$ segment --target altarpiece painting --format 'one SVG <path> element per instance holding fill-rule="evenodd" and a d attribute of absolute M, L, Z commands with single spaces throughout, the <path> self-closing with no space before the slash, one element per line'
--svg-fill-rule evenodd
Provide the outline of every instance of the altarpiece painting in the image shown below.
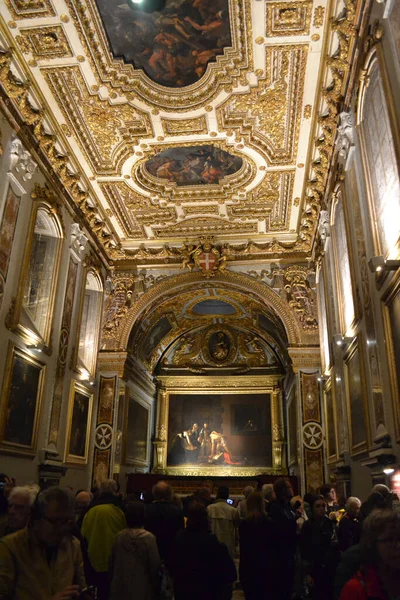
<path fill-rule="evenodd" d="M 217 465 L 242 466 L 272 466 L 271 411 L 271 401 L 270 394 L 185 394 L 170 394 L 168 426 L 168 445 L 167 466 L 191 465 L 204 466 Z"/>

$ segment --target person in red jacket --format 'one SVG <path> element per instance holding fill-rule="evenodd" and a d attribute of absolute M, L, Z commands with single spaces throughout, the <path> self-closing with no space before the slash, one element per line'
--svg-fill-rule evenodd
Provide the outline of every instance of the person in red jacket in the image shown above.
<path fill-rule="evenodd" d="M 361 542 L 362 556 L 362 563 L 361 568 L 351 580 L 344 587 L 338 600 L 393 600 L 400 597 L 400 512 L 389 510 L 373 511 L 364 523 Z"/>

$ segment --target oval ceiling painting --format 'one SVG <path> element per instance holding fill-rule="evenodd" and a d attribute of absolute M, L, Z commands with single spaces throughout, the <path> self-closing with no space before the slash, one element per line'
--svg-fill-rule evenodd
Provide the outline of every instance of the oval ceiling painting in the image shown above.
<path fill-rule="evenodd" d="M 166 0 L 163 9 L 152 11 L 148 0 L 136 5 L 132 0 L 125 3 L 114 0 L 96 0 L 97 5 L 106 31 L 114 58 L 122 58 L 125 62 L 133 64 L 136 69 L 142 69 L 153 80 L 161 85 L 176 88 L 187 86 L 199 80 L 205 72 L 208 63 L 216 60 L 217 56 L 223 53 L 224 47 L 231 46 L 231 38 L 228 9 L 228 0 Z"/>
<path fill-rule="evenodd" d="M 161 152 L 150 159 L 145 163 L 145 167 L 148 172 L 155 177 L 173 182 L 180 186 L 187 185 L 195 185 L 218 184 L 225 176 L 234 174 L 242 167 L 243 161 L 240 157 L 235 156 L 212 145 L 197 146 L 170 148 Z"/>

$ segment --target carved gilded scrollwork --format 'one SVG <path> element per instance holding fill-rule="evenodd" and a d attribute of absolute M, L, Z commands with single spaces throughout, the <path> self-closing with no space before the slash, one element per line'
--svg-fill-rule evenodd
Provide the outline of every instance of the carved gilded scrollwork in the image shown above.
<path fill-rule="evenodd" d="M 304 330 L 317 330 L 318 328 L 316 303 L 314 294 L 308 281 L 308 269 L 298 265 L 284 270 L 284 277 L 285 283 L 284 288 L 286 292 L 289 305 L 298 316 Z"/>

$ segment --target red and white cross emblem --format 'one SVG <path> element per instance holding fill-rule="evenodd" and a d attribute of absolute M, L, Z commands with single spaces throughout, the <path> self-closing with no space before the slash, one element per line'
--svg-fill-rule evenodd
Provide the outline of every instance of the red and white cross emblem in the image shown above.
<path fill-rule="evenodd" d="M 214 267 L 216 262 L 216 258 L 214 254 L 209 252 L 204 252 L 200 254 L 199 258 L 198 263 L 201 268 L 206 271 L 211 271 Z"/>

